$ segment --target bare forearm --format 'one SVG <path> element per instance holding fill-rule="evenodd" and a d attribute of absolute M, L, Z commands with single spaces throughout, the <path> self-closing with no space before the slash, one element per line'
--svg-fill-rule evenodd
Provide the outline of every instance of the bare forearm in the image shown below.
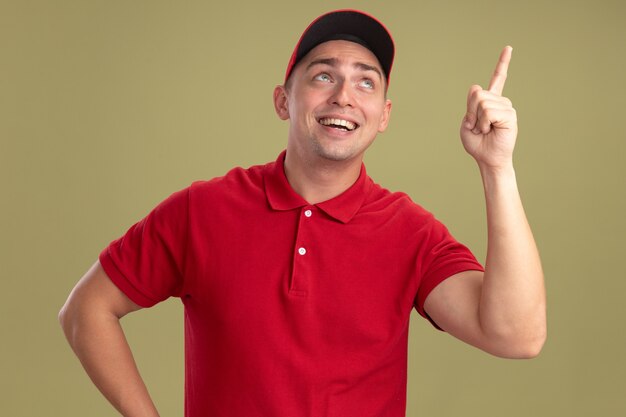
<path fill-rule="evenodd" d="M 66 306 L 59 316 L 66 336 L 72 348 L 95 385 L 119 412 L 126 417 L 152 417 L 159 415 L 142 380 L 120 324 L 118 318 L 109 313 L 90 311 L 80 312 Z"/>
<path fill-rule="evenodd" d="M 506 46 L 502 51 L 487 90 L 476 84 L 470 87 L 467 98 L 467 109 L 460 128 L 460 135 L 464 148 L 477 162 L 481 172 L 486 197 L 488 232 L 488 249 L 484 273 L 477 271 L 464 271 L 445 281 L 432 291 L 424 305 L 429 314 L 441 327 L 460 339 L 497 356 L 519 358 L 536 356 L 543 345 L 546 335 L 545 292 L 541 265 L 537 249 L 521 203 L 512 162 L 518 129 L 516 112 L 510 100 L 502 95 L 513 48 Z"/>
<path fill-rule="evenodd" d="M 546 331 L 545 292 L 542 268 L 537 248 L 524 212 L 517 186 L 513 165 L 501 169 L 480 168 L 485 190 L 488 231 L 488 245 L 484 279 L 479 308 L 479 317 L 482 329 L 487 335 L 500 338 L 508 344 L 513 344 L 531 355 L 539 350 L 544 343 Z"/>

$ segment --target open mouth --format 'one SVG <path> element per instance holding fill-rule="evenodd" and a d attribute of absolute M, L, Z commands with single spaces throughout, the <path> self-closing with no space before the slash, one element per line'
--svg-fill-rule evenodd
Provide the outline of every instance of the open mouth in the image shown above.
<path fill-rule="evenodd" d="M 348 131 L 354 131 L 359 126 L 355 123 L 347 120 L 342 119 L 330 118 L 323 118 L 319 119 L 319 123 L 325 126 L 331 127 L 339 130 Z"/>

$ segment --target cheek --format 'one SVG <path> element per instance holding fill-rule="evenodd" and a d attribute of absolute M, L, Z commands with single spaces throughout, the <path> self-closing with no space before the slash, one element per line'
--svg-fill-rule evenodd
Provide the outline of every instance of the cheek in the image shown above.
<path fill-rule="evenodd" d="M 291 100 L 290 110 L 293 114 L 295 116 L 299 118 L 308 117 L 315 108 L 315 100 L 309 95 L 300 95 L 299 97 Z"/>
<path fill-rule="evenodd" d="M 372 126 L 376 128 L 379 128 L 384 118 L 384 110 L 383 108 L 382 110 L 380 106 L 372 106 L 368 109 L 367 114 L 368 118 L 371 122 Z"/>
<path fill-rule="evenodd" d="M 300 102 L 298 106 L 299 112 L 299 118 L 303 119 L 309 124 L 317 123 L 316 116 L 321 113 L 327 108 L 324 103 L 319 100 L 316 100 L 316 97 L 309 97 L 308 99 Z"/>

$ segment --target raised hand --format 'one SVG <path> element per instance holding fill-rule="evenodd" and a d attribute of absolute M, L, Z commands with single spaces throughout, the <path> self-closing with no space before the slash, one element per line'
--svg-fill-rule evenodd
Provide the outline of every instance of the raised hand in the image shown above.
<path fill-rule="evenodd" d="M 460 132 L 463 145 L 466 150 L 477 162 L 483 168 L 500 168 L 512 165 L 512 156 L 517 134 L 517 116 L 510 100 L 502 95 L 512 54 L 512 47 L 506 46 L 500 55 L 498 63 L 486 91 L 480 85 L 474 85 L 470 88 L 467 98 L 467 111 L 461 125 Z"/>

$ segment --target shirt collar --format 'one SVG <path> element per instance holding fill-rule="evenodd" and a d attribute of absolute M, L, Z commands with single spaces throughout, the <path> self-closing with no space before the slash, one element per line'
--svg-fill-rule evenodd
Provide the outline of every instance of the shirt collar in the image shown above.
<path fill-rule="evenodd" d="M 287 180 L 284 170 L 285 150 L 278 157 L 276 161 L 267 165 L 264 174 L 265 191 L 270 207 L 275 210 L 282 211 L 290 210 L 310 205 L 307 201 L 295 192 Z M 373 182 L 367 175 L 364 164 L 362 164 L 359 177 L 351 187 L 338 196 L 314 205 L 333 218 L 343 223 L 348 223 L 355 215 L 361 207 L 366 197 L 372 186 Z"/>

